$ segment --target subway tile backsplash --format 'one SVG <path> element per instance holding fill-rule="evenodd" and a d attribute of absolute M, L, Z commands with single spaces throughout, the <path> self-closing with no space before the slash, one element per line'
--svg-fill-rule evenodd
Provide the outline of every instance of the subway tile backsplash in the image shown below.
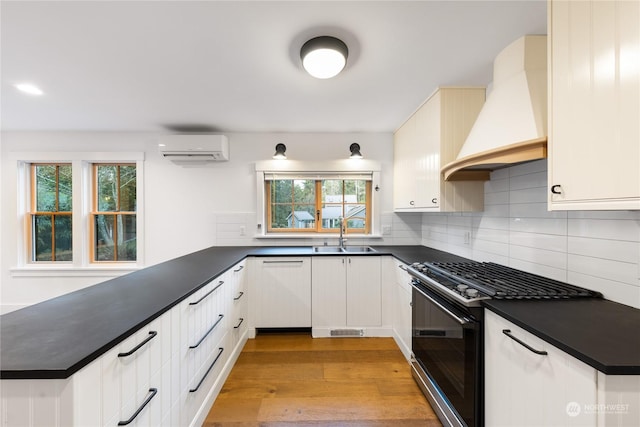
<path fill-rule="evenodd" d="M 492 172 L 491 181 L 485 183 L 485 211 L 480 213 L 458 213 L 438 214 L 426 213 L 422 215 L 422 244 L 480 261 L 492 261 L 601 292 L 608 299 L 635 307 L 640 309 L 640 211 L 595 211 L 547 212 L 547 164 L 546 159 Z"/>

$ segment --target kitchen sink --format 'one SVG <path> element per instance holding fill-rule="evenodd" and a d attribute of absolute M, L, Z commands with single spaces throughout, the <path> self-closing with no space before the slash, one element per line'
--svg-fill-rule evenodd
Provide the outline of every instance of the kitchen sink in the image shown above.
<path fill-rule="evenodd" d="M 344 248 L 345 252 L 356 253 L 369 253 L 376 252 L 376 250 L 371 247 L 367 246 L 345 246 Z"/>
<path fill-rule="evenodd" d="M 338 246 L 317 246 L 313 248 L 313 252 L 316 253 L 372 253 L 377 251 L 369 246 L 346 246 L 342 248 Z"/>
<path fill-rule="evenodd" d="M 343 253 L 342 248 L 341 248 L 337 246 L 317 246 L 312 248 L 315 253 Z"/>

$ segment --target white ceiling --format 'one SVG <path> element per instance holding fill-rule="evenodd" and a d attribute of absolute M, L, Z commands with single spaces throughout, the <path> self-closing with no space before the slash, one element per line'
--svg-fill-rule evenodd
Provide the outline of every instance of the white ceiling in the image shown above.
<path fill-rule="evenodd" d="M 485 85 L 491 81 L 492 59 L 509 43 L 524 34 L 546 34 L 546 1 L 317 1 L 144 1 L 4 2 L 0 3 L 1 83 L 1 125 L 3 130 L 161 131 L 173 128 L 232 132 L 389 132 L 394 130 L 440 85 Z M 337 78 L 318 81 L 304 72 L 300 64 L 299 48 L 307 39 L 320 35 L 339 36 L 351 49 L 347 67 Z M 19 93 L 12 85 L 25 80 L 36 84 L 46 92 L 37 98 Z"/>

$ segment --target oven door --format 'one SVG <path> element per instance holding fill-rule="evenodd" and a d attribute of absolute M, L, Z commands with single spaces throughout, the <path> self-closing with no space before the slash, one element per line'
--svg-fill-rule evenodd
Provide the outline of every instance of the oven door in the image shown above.
<path fill-rule="evenodd" d="M 472 316 L 471 310 L 467 313 L 433 292 L 418 284 L 413 283 L 412 344 L 414 375 L 419 375 L 418 382 L 434 407 L 444 425 L 463 426 L 482 426 L 480 391 L 481 381 L 481 322 Z"/>

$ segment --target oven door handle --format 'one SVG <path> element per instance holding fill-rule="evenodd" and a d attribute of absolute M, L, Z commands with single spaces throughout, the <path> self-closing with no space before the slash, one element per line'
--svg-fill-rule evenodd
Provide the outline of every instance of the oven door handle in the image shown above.
<path fill-rule="evenodd" d="M 431 302 L 451 317 L 453 318 L 463 326 L 469 324 L 474 322 L 466 318 L 461 317 L 457 315 L 440 303 L 432 297 L 427 294 L 420 289 L 414 286 L 411 286 L 419 292 Z"/>

